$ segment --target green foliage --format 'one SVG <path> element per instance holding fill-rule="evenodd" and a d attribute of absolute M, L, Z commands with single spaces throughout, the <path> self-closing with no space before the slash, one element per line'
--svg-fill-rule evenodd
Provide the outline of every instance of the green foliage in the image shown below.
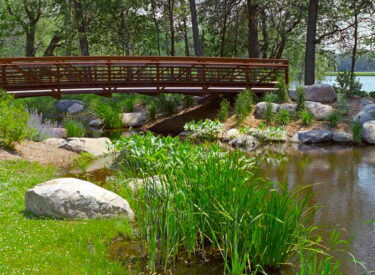
<path fill-rule="evenodd" d="M 375 91 L 371 92 L 370 91 L 369 96 L 371 96 L 373 98 L 375 98 Z"/>
<path fill-rule="evenodd" d="M 266 102 L 276 103 L 279 102 L 279 96 L 277 94 L 271 93 L 266 93 L 264 96 L 263 100 Z"/>
<path fill-rule="evenodd" d="M 152 121 L 156 119 L 157 110 L 157 106 L 156 106 L 155 102 L 150 102 L 150 103 L 147 107 L 147 116 L 149 121 Z"/>
<path fill-rule="evenodd" d="M 189 107 L 193 105 L 194 103 L 194 97 L 189 95 L 185 95 L 183 101 L 184 101 L 184 105 L 187 107 Z"/>
<path fill-rule="evenodd" d="M 78 167 L 82 172 L 86 172 L 89 166 L 96 158 L 95 156 L 90 153 L 86 152 L 84 152 L 75 157 L 72 161 L 72 166 L 74 167 Z"/>
<path fill-rule="evenodd" d="M 217 118 L 219 121 L 223 122 L 229 117 L 230 105 L 229 101 L 228 100 L 224 98 L 220 103 L 220 108 L 218 113 Z"/>
<path fill-rule="evenodd" d="M 134 95 L 133 97 L 129 97 L 121 101 L 120 105 L 124 106 L 124 111 L 127 112 L 134 112 L 135 108 L 135 105 L 136 101 Z M 113 107 L 112 108 L 114 113 L 117 109 L 117 113 L 121 112 L 120 111 L 119 108 Z"/>
<path fill-rule="evenodd" d="M 276 127 L 266 126 L 265 124 L 261 124 L 258 128 L 243 128 L 242 132 L 250 135 L 255 137 L 256 138 L 262 143 L 269 143 L 273 142 L 284 141 L 284 140 L 287 135 L 287 131 L 282 127 Z"/>
<path fill-rule="evenodd" d="M 213 121 L 209 119 L 207 119 L 203 121 L 194 122 L 196 121 L 191 121 L 185 124 L 184 126 L 184 130 L 190 133 L 189 137 L 195 139 L 205 139 L 212 140 L 216 139 L 221 132 L 222 130 L 222 124 L 221 122 L 217 120 Z"/>
<path fill-rule="evenodd" d="M 15 144 L 22 141 L 28 137 L 30 133 L 28 126 L 29 115 L 22 103 L 16 100 L 10 95 L 5 92 L 0 90 L 0 142 L 4 147 L 9 148 L 13 148 Z"/>
<path fill-rule="evenodd" d="M 341 120 L 342 119 L 341 114 L 337 111 L 335 111 L 330 114 L 329 115 L 327 118 L 327 122 L 329 123 L 331 127 L 336 127 Z"/>
<path fill-rule="evenodd" d="M 269 124 L 273 122 L 275 118 L 275 115 L 272 103 L 270 102 L 266 102 L 266 107 L 264 116 L 264 120 Z"/>
<path fill-rule="evenodd" d="M 68 120 L 63 121 L 63 126 L 66 130 L 67 134 L 67 137 L 83 137 L 86 135 L 86 131 L 85 127 L 81 123 L 71 119 L 66 119 Z"/>
<path fill-rule="evenodd" d="M 351 98 L 355 95 L 364 95 L 361 91 L 362 86 L 358 79 L 349 72 L 339 72 L 337 76 L 336 80 L 339 85 L 338 90 L 339 92 L 344 94 L 347 98 Z"/>
<path fill-rule="evenodd" d="M 305 108 L 305 91 L 304 87 L 298 87 L 296 90 L 297 100 L 297 104 L 296 111 L 299 112 L 304 110 Z"/>
<path fill-rule="evenodd" d="M 120 109 L 116 106 L 114 106 L 101 102 L 97 102 L 94 106 L 94 111 L 96 115 L 100 118 L 104 125 L 104 127 L 111 129 L 121 128 L 123 127 Z"/>
<path fill-rule="evenodd" d="M 359 143 L 361 142 L 362 136 L 362 123 L 359 121 L 354 121 L 351 125 L 351 129 L 353 137 L 354 142 Z"/>
<path fill-rule="evenodd" d="M 126 219 L 84 220 L 69 221 L 43 218 L 36 217 L 25 211 L 25 191 L 40 183 L 56 178 L 56 169 L 50 166 L 41 166 L 38 162 L 16 161 L 12 162 L 0 162 L 0 187 L 2 191 L 0 198 L 1 228 L 0 226 L 1 254 L 0 274 L 22 274 L 27 270 L 27 274 L 127 274 L 119 262 L 111 260 L 108 256 L 108 246 L 119 233 L 127 236 L 131 236 L 131 227 Z M 111 186 L 107 184 L 106 188 L 114 192 Z"/>
<path fill-rule="evenodd" d="M 285 81 L 285 78 L 282 76 L 278 78 L 276 87 L 277 87 L 278 90 L 277 91 L 278 102 L 285 102 L 289 100 L 288 90 L 288 86 Z"/>
<path fill-rule="evenodd" d="M 287 110 L 283 109 L 280 110 L 280 111 L 275 114 L 275 120 L 277 124 L 282 125 L 286 125 L 290 123 L 292 119 L 291 115 Z"/>
<path fill-rule="evenodd" d="M 346 115 L 350 112 L 351 106 L 351 105 L 348 99 L 344 94 L 340 93 L 337 96 L 336 107 L 337 111 L 342 115 Z"/>
<path fill-rule="evenodd" d="M 236 118 L 236 121 L 237 125 L 241 125 L 249 114 L 250 114 L 253 109 L 254 105 L 253 104 L 253 99 L 251 90 L 245 90 L 239 94 L 236 99 L 235 104 L 234 110 Z"/>
<path fill-rule="evenodd" d="M 313 115 L 309 112 L 307 110 L 303 110 L 299 112 L 298 115 L 301 120 L 303 124 L 307 126 L 311 124 L 313 119 Z"/>
<path fill-rule="evenodd" d="M 157 101 L 158 111 L 167 115 L 170 115 L 176 112 L 177 112 L 178 108 L 181 104 L 183 97 L 182 95 L 166 94 L 162 94 L 157 97 Z"/>

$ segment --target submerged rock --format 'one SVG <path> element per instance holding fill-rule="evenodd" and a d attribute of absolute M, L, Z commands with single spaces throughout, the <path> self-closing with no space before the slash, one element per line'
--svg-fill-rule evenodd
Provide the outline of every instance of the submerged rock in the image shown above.
<path fill-rule="evenodd" d="M 370 120 L 372 121 L 368 121 L 363 124 L 362 132 L 362 136 L 365 142 L 371 144 L 375 144 L 375 120 Z"/>
<path fill-rule="evenodd" d="M 86 152 L 91 154 L 96 157 L 100 157 L 110 153 L 112 147 L 112 143 L 110 139 L 105 137 L 101 138 L 70 138 L 64 141 L 61 145 L 62 148 L 78 153 Z"/>
<path fill-rule="evenodd" d="M 331 106 L 322 104 L 318 102 L 308 101 L 306 101 L 305 104 L 306 109 L 313 115 L 314 119 L 319 120 L 326 120 L 331 113 L 333 112 L 333 108 Z"/>
<path fill-rule="evenodd" d="M 89 182 L 73 178 L 59 178 L 37 185 L 33 188 L 27 191 L 25 198 L 26 209 L 38 216 L 45 216 L 54 218 L 69 219 L 96 219 L 118 217 L 125 217 L 130 219 L 134 219 L 134 213 L 126 200 L 114 193 Z"/>
<path fill-rule="evenodd" d="M 298 139 L 303 143 L 312 144 L 319 143 L 328 142 L 332 141 L 332 137 L 333 135 L 332 131 L 326 130 L 314 130 L 312 131 L 308 131 L 298 132 Z"/>
<path fill-rule="evenodd" d="M 122 122 L 124 127 L 137 127 L 141 126 L 145 124 L 147 120 L 147 117 L 145 113 L 139 112 L 135 112 L 131 113 L 123 113 L 122 116 Z"/>

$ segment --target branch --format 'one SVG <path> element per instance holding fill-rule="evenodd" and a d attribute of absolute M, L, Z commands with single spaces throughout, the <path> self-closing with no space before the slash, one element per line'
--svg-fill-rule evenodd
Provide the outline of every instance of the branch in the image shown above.
<path fill-rule="evenodd" d="M 336 28 L 333 30 L 329 32 L 325 33 L 321 35 L 317 38 L 315 40 L 315 44 L 320 44 L 323 39 L 327 37 L 331 36 L 339 32 L 342 32 L 354 26 L 355 24 L 356 23 L 352 23 L 350 24 L 344 28 L 339 28 L 336 24 Z"/>

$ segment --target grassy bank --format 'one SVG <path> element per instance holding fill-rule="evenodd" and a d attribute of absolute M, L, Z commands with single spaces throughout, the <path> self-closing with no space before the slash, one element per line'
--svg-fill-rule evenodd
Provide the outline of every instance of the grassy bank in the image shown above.
<path fill-rule="evenodd" d="M 0 253 L 0 274 L 122 274 L 126 273 L 118 262 L 111 262 L 108 257 L 108 242 L 120 232 L 126 235 L 130 232 L 130 227 L 126 220 L 114 220 L 68 221 L 36 218 L 24 213 L 24 194 L 27 189 L 37 184 L 53 178 L 56 172 L 53 167 L 43 167 L 38 164 L 21 161 L 15 162 L 0 162 L 0 169 Z"/>
<path fill-rule="evenodd" d="M 355 72 L 355 75 L 358 76 L 375 76 L 375 72 Z M 327 73 L 327 76 L 336 76 L 340 73 L 338 72 L 331 72 Z"/>

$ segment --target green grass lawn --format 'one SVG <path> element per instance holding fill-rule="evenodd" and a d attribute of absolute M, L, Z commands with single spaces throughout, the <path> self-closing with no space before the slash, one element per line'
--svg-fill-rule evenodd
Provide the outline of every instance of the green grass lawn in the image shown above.
<path fill-rule="evenodd" d="M 127 274 L 118 262 L 110 261 L 108 255 L 108 244 L 119 232 L 131 235 L 131 228 L 127 220 L 120 219 L 108 220 L 70 221 L 33 218 L 24 214 L 24 195 L 26 190 L 37 184 L 55 177 L 56 171 L 54 167 L 43 167 L 39 164 L 22 161 L 15 162 L 0 162 L 0 270 L 0 274 Z"/>

